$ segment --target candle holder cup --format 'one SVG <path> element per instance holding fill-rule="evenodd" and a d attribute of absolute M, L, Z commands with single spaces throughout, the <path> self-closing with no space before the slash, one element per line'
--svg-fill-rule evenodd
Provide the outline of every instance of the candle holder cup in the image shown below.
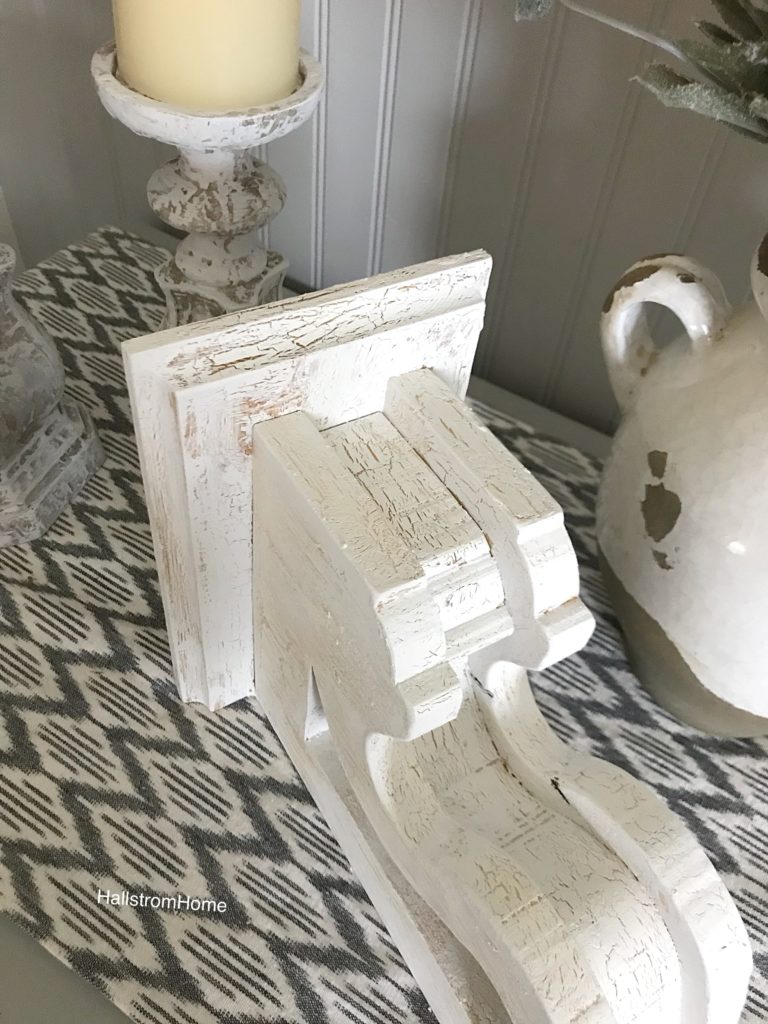
<path fill-rule="evenodd" d="M 300 85 L 294 93 L 278 103 L 225 114 L 192 113 L 143 96 L 122 82 L 118 75 L 115 46 L 111 44 L 98 50 L 92 61 L 92 73 L 100 99 L 109 113 L 133 132 L 176 147 L 180 155 L 156 171 L 148 183 L 149 206 L 167 225 L 187 233 L 173 257 L 157 271 L 157 280 L 167 299 L 166 327 L 173 327 L 279 299 L 289 262 L 279 253 L 265 250 L 260 241 L 260 231 L 282 210 L 287 192 L 280 176 L 256 156 L 256 149 L 297 129 L 311 117 L 319 102 L 323 86 L 322 65 L 303 51 L 300 64 Z"/>

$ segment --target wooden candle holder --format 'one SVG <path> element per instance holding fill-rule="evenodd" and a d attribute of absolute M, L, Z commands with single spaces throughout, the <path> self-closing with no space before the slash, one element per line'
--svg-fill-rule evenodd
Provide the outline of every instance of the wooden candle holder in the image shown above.
<path fill-rule="evenodd" d="M 752 964 L 746 933 L 728 893 L 695 840 L 653 792 L 617 768 L 569 750 L 550 730 L 535 703 L 525 670 L 544 668 L 582 648 L 591 634 L 593 620 L 579 599 L 579 571 L 560 508 L 529 473 L 474 417 L 462 401 L 482 323 L 491 260 L 476 252 L 127 344 L 124 350 L 168 623 L 181 695 L 214 708 L 255 693 L 443 1024 L 737 1024 Z"/>
<path fill-rule="evenodd" d="M 301 87 L 285 100 L 269 106 L 225 114 L 191 113 L 145 97 L 121 82 L 117 72 L 114 44 L 99 49 L 92 60 L 92 73 L 99 96 L 108 112 L 137 134 L 177 147 L 181 155 L 159 169 L 150 180 L 147 191 L 150 205 L 159 218 L 175 229 L 189 233 L 170 261 L 157 272 L 157 279 L 167 299 L 167 327 L 173 327 L 278 300 L 289 264 L 279 253 L 266 251 L 259 242 L 259 233 L 282 209 L 287 195 L 281 178 L 255 155 L 256 148 L 289 134 L 309 119 L 320 101 L 323 85 L 322 67 L 307 53 L 301 54 Z"/>

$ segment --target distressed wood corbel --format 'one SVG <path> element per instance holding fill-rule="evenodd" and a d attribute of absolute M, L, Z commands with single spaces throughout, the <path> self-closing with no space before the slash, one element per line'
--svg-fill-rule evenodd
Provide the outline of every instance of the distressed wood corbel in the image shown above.
<path fill-rule="evenodd" d="M 525 669 L 547 667 L 585 645 L 594 622 L 580 601 L 578 565 L 557 503 L 463 405 L 463 389 L 480 329 L 489 262 L 474 253 L 127 347 L 126 354 L 173 644 L 181 669 L 210 648 L 181 628 L 178 611 L 196 607 L 203 629 L 223 631 L 239 615 L 247 581 L 250 630 L 239 637 L 254 655 L 253 690 L 443 1024 L 736 1024 L 745 998 L 752 959 L 745 930 L 728 893 L 693 836 L 648 788 L 609 764 L 572 752 L 556 738 L 536 706 Z M 234 544 L 238 570 L 216 608 L 176 570 L 212 568 Z M 222 703 L 220 692 L 200 690 L 212 707 Z"/>

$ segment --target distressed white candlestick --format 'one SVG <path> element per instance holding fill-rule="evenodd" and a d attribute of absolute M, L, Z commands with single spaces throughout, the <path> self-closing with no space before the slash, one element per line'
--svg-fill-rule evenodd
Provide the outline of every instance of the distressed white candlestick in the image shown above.
<path fill-rule="evenodd" d="M 286 99 L 270 105 L 226 114 L 191 113 L 143 96 L 123 83 L 117 75 L 114 44 L 96 52 L 91 68 L 99 95 L 108 112 L 137 134 L 177 147 L 181 154 L 158 170 L 148 182 L 148 199 L 153 211 L 168 225 L 187 234 L 173 258 L 156 273 L 167 300 L 166 326 L 172 327 L 267 303 L 279 298 L 289 262 L 278 253 L 265 250 L 259 240 L 261 230 L 284 208 L 285 188 L 280 176 L 256 156 L 255 149 L 286 135 L 308 120 L 318 105 L 323 86 L 322 66 L 306 53 L 301 56 L 299 89 Z"/>

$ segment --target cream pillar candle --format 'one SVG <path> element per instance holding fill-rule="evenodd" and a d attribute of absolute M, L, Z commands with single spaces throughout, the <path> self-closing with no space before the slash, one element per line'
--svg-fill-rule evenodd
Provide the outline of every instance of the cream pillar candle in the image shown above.
<path fill-rule="evenodd" d="M 183 109 L 204 112 L 228 112 L 270 104 L 288 96 L 298 87 L 300 0 L 113 0 L 119 73 L 125 83 L 142 94 Z"/>

